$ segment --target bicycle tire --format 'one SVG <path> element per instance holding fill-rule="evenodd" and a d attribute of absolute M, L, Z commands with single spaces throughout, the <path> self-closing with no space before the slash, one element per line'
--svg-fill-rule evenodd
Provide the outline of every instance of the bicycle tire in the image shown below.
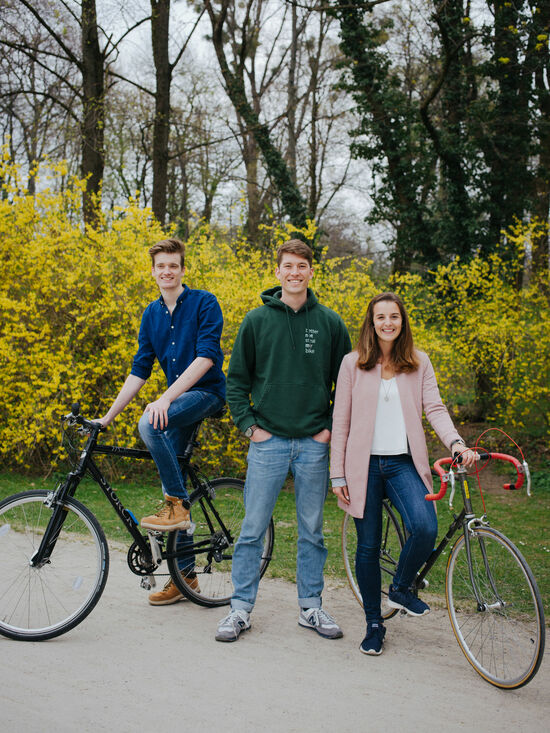
<path fill-rule="evenodd" d="M 471 665 L 486 681 L 500 688 L 515 689 L 527 684 L 536 673 L 542 660 L 545 638 L 544 614 L 540 594 L 531 570 L 520 552 L 507 537 L 491 527 L 477 527 L 469 531 L 472 574 L 483 605 L 478 604 L 471 580 L 464 534 L 457 540 L 449 556 L 446 575 L 446 592 L 447 606 L 452 627 L 459 645 Z"/>
<path fill-rule="evenodd" d="M 25 641 L 39 641 L 53 638 L 65 633 L 83 621 L 96 605 L 104 589 L 109 569 L 109 555 L 107 543 L 102 529 L 94 515 L 76 499 L 67 496 L 64 505 L 67 514 L 48 562 L 41 567 L 31 567 L 29 560 L 40 545 L 43 533 L 54 511 L 44 503 L 49 491 L 31 490 L 13 495 L 0 502 L 0 634 L 10 638 Z"/>
<path fill-rule="evenodd" d="M 227 542 L 226 536 L 206 502 L 201 501 L 194 505 L 191 511 L 192 521 L 195 526 L 193 534 L 193 545 L 196 549 L 194 564 L 181 573 L 178 567 L 178 558 L 176 550 L 177 532 L 170 533 L 167 542 L 168 566 L 172 579 L 182 594 L 196 604 L 208 607 L 215 607 L 229 604 L 233 590 L 231 578 L 233 548 L 239 536 L 245 513 L 244 500 L 244 481 L 232 478 L 219 478 L 209 481 L 216 497 L 213 503 L 225 526 L 231 534 L 231 542 Z M 260 578 L 264 575 L 271 558 L 274 541 L 274 527 L 272 518 L 265 534 L 260 569 Z"/>
<path fill-rule="evenodd" d="M 385 500 L 382 511 L 382 542 L 380 552 L 380 563 L 382 583 L 381 594 L 381 610 L 383 619 L 387 620 L 397 613 L 398 609 L 390 608 L 387 604 L 387 598 L 389 587 L 393 579 L 404 540 L 400 524 L 393 510 Z M 355 559 L 357 543 L 357 537 L 354 520 L 347 512 L 342 523 L 342 549 L 345 569 L 348 582 L 359 604 L 363 606 L 361 594 L 355 572 Z"/>

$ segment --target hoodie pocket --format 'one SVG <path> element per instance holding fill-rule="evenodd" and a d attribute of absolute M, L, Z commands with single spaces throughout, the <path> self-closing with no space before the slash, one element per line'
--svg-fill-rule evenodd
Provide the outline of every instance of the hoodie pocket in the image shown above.
<path fill-rule="evenodd" d="M 302 424 L 316 418 L 323 418 L 328 414 L 330 398 L 323 384 L 315 383 L 305 383 L 270 383 L 265 387 L 255 408 L 260 413 L 266 416 L 272 424 L 283 424 L 289 426 L 297 421 Z"/>

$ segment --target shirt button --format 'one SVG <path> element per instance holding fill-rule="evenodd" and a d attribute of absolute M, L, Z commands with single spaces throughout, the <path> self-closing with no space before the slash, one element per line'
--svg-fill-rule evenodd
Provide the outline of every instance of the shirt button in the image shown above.
<path fill-rule="evenodd" d="M 177 379 L 180 375 L 178 374 L 176 374 Z"/>
<path fill-rule="evenodd" d="M 175 328 L 174 327 L 174 325 L 171 325 L 171 329 Z"/>
<path fill-rule="evenodd" d="M 175 342 L 172 342 L 172 345 L 175 345 Z"/>
<path fill-rule="evenodd" d="M 176 359 L 174 358 L 172 360 L 174 363 Z"/>

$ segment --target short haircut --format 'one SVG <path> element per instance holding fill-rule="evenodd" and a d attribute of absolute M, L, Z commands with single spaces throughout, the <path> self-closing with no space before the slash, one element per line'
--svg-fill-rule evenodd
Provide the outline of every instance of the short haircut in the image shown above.
<path fill-rule="evenodd" d="M 151 256 L 153 267 L 155 263 L 155 256 L 160 253 L 179 253 L 181 260 L 181 267 L 184 268 L 185 246 L 182 241 L 176 238 L 168 238 L 158 242 L 148 250 L 150 256 Z"/>
<path fill-rule="evenodd" d="M 312 265 L 313 257 L 313 251 L 309 246 L 299 239 L 291 239 L 279 246 L 277 253 L 277 263 L 279 267 L 285 253 L 293 254 L 307 260 L 311 268 Z"/>

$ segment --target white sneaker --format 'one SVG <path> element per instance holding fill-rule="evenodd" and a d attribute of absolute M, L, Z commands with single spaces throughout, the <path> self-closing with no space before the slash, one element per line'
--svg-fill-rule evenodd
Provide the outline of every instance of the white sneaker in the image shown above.
<path fill-rule="evenodd" d="M 317 633 L 325 638 L 334 639 L 343 637 L 343 632 L 332 617 L 323 608 L 311 608 L 309 609 L 301 609 L 298 621 L 299 625 L 316 631 Z"/>
<path fill-rule="evenodd" d="M 250 627 L 250 613 L 242 609 L 232 609 L 230 613 L 224 618 L 220 620 L 215 638 L 217 641 L 228 642 L 236 641 L 242 631 L 247 631 Z"/>

